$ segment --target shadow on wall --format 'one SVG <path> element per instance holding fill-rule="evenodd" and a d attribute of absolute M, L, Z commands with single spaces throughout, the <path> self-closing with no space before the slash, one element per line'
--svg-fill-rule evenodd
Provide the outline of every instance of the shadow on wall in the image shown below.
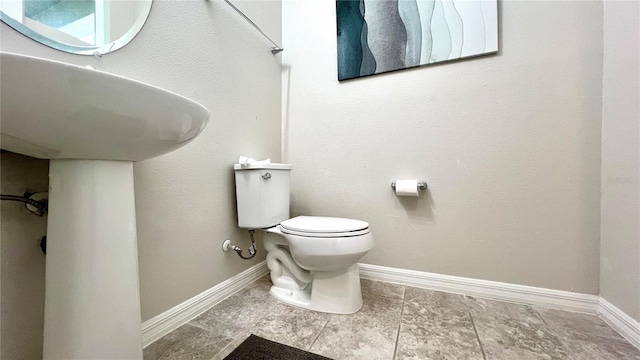
<path fill-rule="evenodd" d="M 419 191 L 419 196 L 415 197 L 403 196 L 398 196 L 392 191 L 390 196 L 394 197 L 392 205 L 385 200 L 385 205 L 381 205 L 389 207 L 393 206 L 392 216 L 398 217 L 398 213 L 404 211 L 409 218 L 418 223 L 430 223 L 435 222 L 435 218 L 434 211 L 436 207 L 429 189 Z M 312 210 L 312 206 L 308 206 L 304 201 L 300 201 L 292 192 L 290 203 L 290 218 L 303 215 L 320 216 Z M 327 215 L 323 214 L 322 216 L 340 216 L 338 215 Z M 359 220 L 370 221 L 366 219 Z"/>
<path fill-rule="evenodd" d="M 282 106 L 281 140 L 281 156 L 282 162 L 286 163 L 288 160 L 288 147 L 289 131 L 290 97 L 291 71 L 291 65 L 282 63 L 282 85 L 283 89 Z"/>
<path fill-rule="evenodd" d="M 303 203 L 299 201 L 293 193 L 291 193 L 290 196 L 290 218 L 292 218 L 298 216 L 308 215 L 312 215 L 313 213 L 309 207 L 308 207 Z"/>
<path fill-rule="evenodd" d="M 418 197 L 396 196 L 397 200 L 395 209 L 399 210 L 404 209 L 407 215 L 412 219 L 420 221 L 434 222 L 435 218 L 434 214 L 435 204 L 428 188 L 420 191 Z"/>
<path fill-rule="evenodd" d="M 0 333 L 0 342 L 2 346 L 0 357 L 4 359 L 41 359 L 43 338 L 45 274 L 45 256 L 39 247 L 39 240 L 47 232 L 47 217 L 35 216 L 28 211 L 23 203 L 3 200 L 0 206 L 1 254 L 2 262 L 1 267 L 0 294 L 2 326 Z M 48 173 L 49 161 L 3 151 L 0 157 L 1 171 L 0 189 L 3 194 L 19 195 L 27 190 L 33 192 L 43 192 L 48 190 Z"/>

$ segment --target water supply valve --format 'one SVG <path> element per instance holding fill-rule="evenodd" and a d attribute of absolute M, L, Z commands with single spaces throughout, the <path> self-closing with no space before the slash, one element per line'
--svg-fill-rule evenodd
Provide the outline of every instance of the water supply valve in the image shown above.
<path fill-rule="evenodd" d="M 247 260 L 252 259 L 257 253 L 257 248 L 254 240 L 254 236 L 255 230 L 249 230 L 250 240 L 251 238 L 251 244 L 248 250 L 249 256 L 244 256 L 242 248 L 235 245 L 231 244 L 231 240 L 227 239 L 222 243 L 222 251 L 227 252 L 230 250 L 234 250 L 242 259 Z"/>

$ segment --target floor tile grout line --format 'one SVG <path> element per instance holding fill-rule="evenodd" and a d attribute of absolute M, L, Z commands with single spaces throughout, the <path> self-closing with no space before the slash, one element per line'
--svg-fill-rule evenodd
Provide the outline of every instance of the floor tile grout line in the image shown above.
<path fill-rule="evenodd" d="M 392 360 L 396 360 L 398 346 L 401 328 L 402 326 L 402 320 L 404 312 L 405 304 L 404 295 L 403 293 L 402 307 L 399 321 L 398 326 L 398 330 L 396 335 L 396 339 L 394 347 L 393 355 Z M 406 292 L 406 286 L 405 288 L 405 294 Z"/>
<path fill-rule="evenodd" d="M 201 326 L 197 324 L 195 324 L 190 321 L 186 323 L 182 326 L 187 325 L 203 330 L 204 330 L 212 334 L 217 335 L 219 335 L 211 330 Z M 174 328 L 174 330 L 172 332 L 176 330 Z"/>
<path fill-rule="evenodd" d="M 561 336 L 559 335 L 557 330 L 552 326 L 548 324 L 545 318 L 536 308 L 532 306 L 533 311 L 538 315 L 547 329 L 549 331 L 555 336 L 560 343 L 563 349 L 569 353 L 569 350 L 565 341 L 566 337 L 567 336 Z"/>
<path fill-rule="evenodd" d="M 536 308 L 532 307 L 532 308 L 535 312 L 540 318 L 547 329 L 548 330 L 556 337 L 565 351 L 569 352 L 565 340 L 566 336 L 559 336 L 558 331 L 552 326 L 548 324 L 545 318 Z"/>
<path fill-rule="evenodd" d="M 468 309 L 468 314 L 470 318 L 474 332 L 476 336 L 477 341 L 479 346 L 484 360 L 487 360 L 486 355 L 484 351 L 483 346 L 476 328 L 474 319 L 473 318 L 470 311 Z"/>
<path fill-rule="evenodd" d="M 483 359 L 486 360 L 486 355 L 484 351 L 482 343 L 479 337 L 479 335 L 472 314 L 471 315 L 470 297 L 465 295 L 460 294 L 459 296 L 462 298 L 463 302 L 464 305 L 470 318 L 473 329 L 480 348 Z"/>
<path fill-rule="evenodd" d="M 471 313 L 470 299 L 466 296 L 462 295 L 460 295 L 462 298 L 464 303 L 467 310 L 467 312 L 471 321 L 474 332 L 480 348 L 483 359 L 486 360 L 487 358 L 483 348 L 482 342 L 481 341 L 476 327 L 475 322 Z"/>
<path fill-rule="evenodd" d="M 179 327 L 189 326 L 205 331 L 210 334 L 213 335 L 219 335 L 223 336 L 225 335 L 218 334 L 210 330 L 195 324 L 190 323 L 192 322 L 188 322 Z M 229 346 L 235 341 L 235 337 L 234 337 L 219 351 L 214 355 L 212 359 L 216 359 L 214 358 L 221 353 Z M 161 358 L 165 355 L 164 354 L 160 354 L 156 359 L 156 360 Z M 177 327 L 176 329 L 172 330 L 168 335 L 172 333 L 178 329 Z"/>
<path fill-rule="evenodd" d="M 329 316 L 327 320 L 323 325 L 318 334 L 314 339 L 306 350 L 310 352 L 313 346 L 317 341 L 320 336 L 328 323 L 330 322 L 333 316 Z"/>
<path fill-rule="evenodd" d="M 232 345 L 233 345 L 237 338 L 244 335 L 239 335 L 231 339 L 231 341 L 224 346 L 221 350 L 216 353 L 212 359 L 212 360 L 215 359 L 229 347 Z M 240 344 L 239 344 L 231 351 L 235 350 Z"/>
<path fill-rule="evenodd" d="M 536 308 L 532 307 L 532 308 L 538 316 L 543 322 L 548 328 L 549 326 L 549 325 L 543 315 L 538 311 L 537 310 Z"/>

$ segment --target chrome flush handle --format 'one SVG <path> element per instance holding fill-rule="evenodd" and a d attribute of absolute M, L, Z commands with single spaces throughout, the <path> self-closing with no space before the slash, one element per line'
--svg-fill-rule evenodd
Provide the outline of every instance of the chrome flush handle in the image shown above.
<path fill-rule="evenodd" d="M 271 173 L 267 172 L 266 173 L 262 175 L 262 178 L 266 180 L 272 179 L 270 178 L 272 177 Z"/>

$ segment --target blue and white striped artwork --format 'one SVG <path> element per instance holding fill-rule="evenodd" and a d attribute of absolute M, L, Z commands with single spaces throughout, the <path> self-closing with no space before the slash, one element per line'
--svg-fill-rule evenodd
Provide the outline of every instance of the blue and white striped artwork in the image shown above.
<path fill-rule="evenodd" d="M 336 0 L 337 30 L 338 79 L 343 80 L 446 61 L 498 52 L 498 33 L 497 0 Z"/>

